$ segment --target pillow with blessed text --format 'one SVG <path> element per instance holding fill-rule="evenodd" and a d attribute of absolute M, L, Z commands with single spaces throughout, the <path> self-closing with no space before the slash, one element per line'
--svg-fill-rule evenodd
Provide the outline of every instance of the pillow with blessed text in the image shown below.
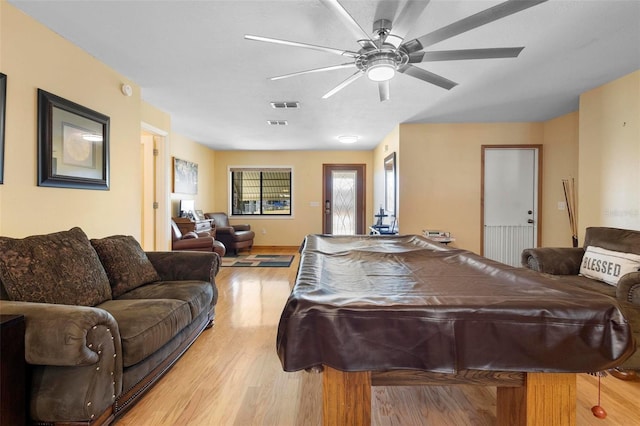
<path fill-rule="evenodd" d="M 580 274 L 586 277 L 598 280 L 615 286 L 621 277 L 630 272 L 640 271 L 640 255 L 613 251 L 593 246 L 588 246 L 585 252 L 580 269 Z"/>

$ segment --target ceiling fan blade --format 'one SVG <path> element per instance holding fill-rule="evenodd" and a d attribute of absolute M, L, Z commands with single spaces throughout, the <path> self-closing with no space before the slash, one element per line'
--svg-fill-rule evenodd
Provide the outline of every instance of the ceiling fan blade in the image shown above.
<path fill-rule="evenodd" d="M 396 47 L 397 49 L 413 26 L 415 22 L 423 12 L 431 0 L 410 0 L 405 3 L 405 7 L 401 10 L 396 19 L 393 20 L 391 32 L 387 37 L 386 41 Z"/>
<path fill-rule="evenodd" d="M 457 85 L 459 83 L 456 83 L 443 77 L 425 70 L 421 68 L 408 64 L 406 64 L 398 69 L 399 72 L 403 73 L 440 87 L 449 90 Z"/>
<path fill-rule="evenodd" d="M 389 80 L 384 81 L 378 82 L 379 93 L 380 99 L 381 102 L 386 101 L 390 99 L 390 87 Z"/>
<path fill-rule="evenodd" d="M 360 70 L 357 71 L 357 72 L 353 74 L 334 88 L 332 89 L 323 96 L 322 95 L 322 99 L 326 99 L 328 98 L 349 85 L 365 74 Z"/>
<path fill-rule="evenodd" d="M 374 41 L 361 39 L 357 41 L 361 46 L 362 48 L 366 50 L 376 49 L 379 47 L 373 42 Z"/>
<path fill-rule="evenodd" d="M 295 42 L 279 39 L 265 37 L 252 35 L 245 35 L 244 38 L 250 40 L 273 43 L 278 44 L 296 47 L 311 49 L 340 55 L 354 58 L 359 55 L 355 52 L 344 50 L 309 44 L 305 43 Z"/>
<path fill-rule="evenodd" d="M 354 68 L 356 67 L 355 63 L 347 63 L 343 64 L 331 66 L 318 68 L 297 72 L 268 78 L 273 81 L 287 78 L 301 75 L 319 72 L 329 71 L 334 70 L 348 68 Z"/>
<path fill-rule="evenodd" d="M 496 48 L 476 49 L 456 50 L 444 51 L 414 52 L 409 57 L 409 63 L 458 60 L 484 59 L 503 58 L 516 58 L 525 47 L 513 47 L 511 48 Z"/>
<path fill-rule="evenodd" d="M 354 36 L 355 40 L 365 39 L 363 40 L 368 40 L 375 44 L 368 33 L 361 27 L 349 13 L 340 3 L 338 0 L 321 0 L 322 3 L 337 14 L 347 26 Z"/>
<path fill-rule="evenodd" d="M 412 53 L 475 28 L 492 22 L 519 12 L 547 1 L 548 0 L 509 0 L 495 6 L 460 20 L 410 41 L 402 45 L 408 53 Z"/>

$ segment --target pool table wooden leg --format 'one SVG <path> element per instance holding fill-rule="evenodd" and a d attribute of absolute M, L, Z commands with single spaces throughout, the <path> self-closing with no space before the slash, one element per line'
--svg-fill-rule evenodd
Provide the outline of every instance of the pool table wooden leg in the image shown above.
<path fill-rule="evenodd" d="M 344 372 L 325 366 L 323 373 L 323 426 L 332 426 L 371 425 L 371 372 Z"/>
<path fill-rule="evenodd" d="M 576 373 L 527 373 L 524 386 L 497 387 L 497 423 L 501 426 L 576 426 Z M 371 372 L 343 372 L 325 366 L 323 373 L 323 426 L 352 425 L 371 425 Z"/>
<path fill-rule="evenodd" d="M 574 426 L 576 422 L 576 373 L 527 373 L 524 387 L 497 387 L 497 420 L 499 426 L 541 426 L 551 425 Z"/>

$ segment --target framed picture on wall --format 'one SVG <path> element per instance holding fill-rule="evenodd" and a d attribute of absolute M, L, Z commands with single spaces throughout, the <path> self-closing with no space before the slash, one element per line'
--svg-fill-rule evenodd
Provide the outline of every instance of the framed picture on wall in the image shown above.
<path fill-rule="evenodd" d="M 192 194 L 197 194 L 198 186 L 198 165 L 195 163 L 180 159 L 174 157 L 173 178 L 173 193 Z"/>
<path fill-rule="evenodd" d="M 104 190 L 109 190 L 109 117 L 85 107 L 40 89 L 38 89 L 38 186 Z"/>

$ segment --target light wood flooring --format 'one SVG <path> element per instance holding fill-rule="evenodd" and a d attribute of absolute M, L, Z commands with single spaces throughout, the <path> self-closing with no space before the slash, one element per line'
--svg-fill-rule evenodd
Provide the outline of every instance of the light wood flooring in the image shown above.
<path fill-rule="evenodd" d="M 298 258 L 296 249 L 256 248 L 252 253 L 297 254 L 290 268 L 250 268 L 232 267 L 222 268 L 216 279 L 219 292 L 215 327 L 205 331 L 177 363 L 133 408 L 117 421 L 117 426 L 170 425 L 272 425 L 321 425 L 321 375 L 303 372 L 289 373 L 283 372 L 275 350 L 276 332 L 280 314 L 290 290 L 290 284 L 295 278 Z M 372 394 L 372 424 L 377 425 L 495 425 L 495 388 L 467 386 L 445 387 L 374 387 Z M 601 404 L 609 414 L 604 420 L 593 417 L 590 408 L 598 402 L 598 379 L 585 374 L 578 376 L 577 425 L 640 425 L 640 381 L 624 382 L 610 376 L 604 377 L 601 382 L 602 391 Z"/>

